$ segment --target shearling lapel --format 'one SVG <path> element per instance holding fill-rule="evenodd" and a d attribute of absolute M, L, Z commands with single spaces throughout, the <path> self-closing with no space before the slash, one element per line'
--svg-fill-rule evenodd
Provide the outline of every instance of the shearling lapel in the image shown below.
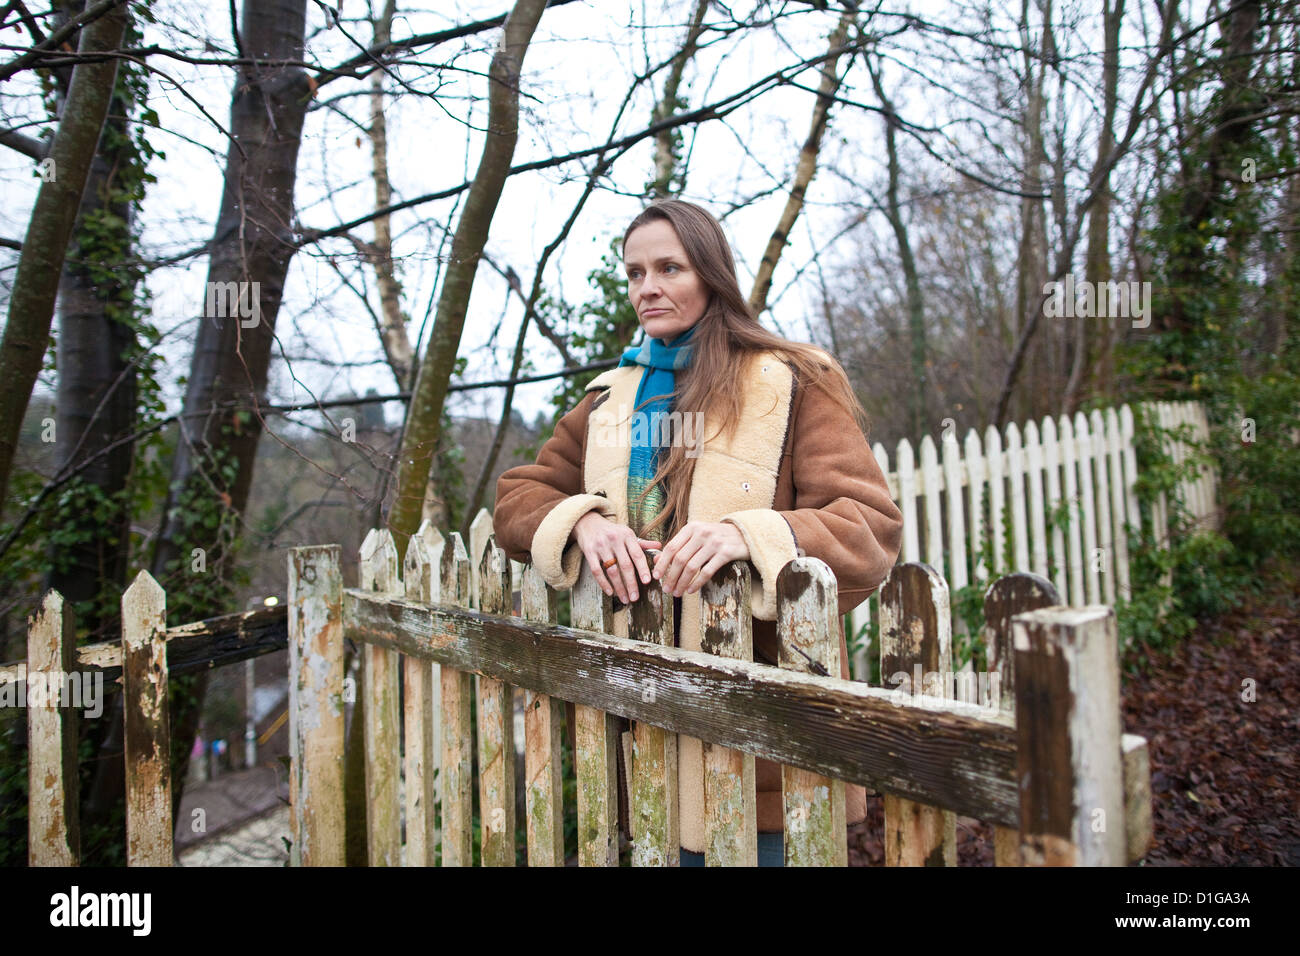
<path fill-rule="evenodd" d="M 793 372 L 776 354 L 764 351 L 751 357 L 746 371 L 741 420 L 733 436 L 719 434 L 718 422 L 706 411 L 703 430 L 695 432 L 704 442 L 696 465 L 688 507 L 688 520 L 715 521 L 732 512 L 772 507 L 793 397 Z M 626 490 L 630 451 L 631 417 L 643 367 L 623 366 L 604 372 L 588 384 L 588 390 L 608 388 L 610 392 L 590 412 L 583 466 L 585 491 L 608 497 L 622 524 L 628 521 Z M 681 647 L 690 650 L 700 650 L 702 593 L 682 596 Z M 616 636 L 626 636 L 626 614 L 615 615 Z"/>

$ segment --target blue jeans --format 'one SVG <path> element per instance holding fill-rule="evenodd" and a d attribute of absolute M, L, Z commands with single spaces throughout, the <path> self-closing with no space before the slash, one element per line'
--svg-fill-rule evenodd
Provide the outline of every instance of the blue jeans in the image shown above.
<path fill-rule="evenodd" d="M 783 839 L 783 833 L 767 832 L 759 832 L 757 836 L 757 866 L 762 867 L 780 867 L 784 865 L 783 858 L 784 854 Z M 682 848 L 680 852 L 680 866 L 684 867 L 691 866 L 705 867 L 705 857 L 703 853 L 695 853 Z"/>

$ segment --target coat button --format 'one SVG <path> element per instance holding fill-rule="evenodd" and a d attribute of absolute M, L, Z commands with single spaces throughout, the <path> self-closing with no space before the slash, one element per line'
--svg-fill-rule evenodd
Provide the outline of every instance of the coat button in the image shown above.
<path fill-rule="evenodd" d="M 762 366 L 761 368 L 761 372 L 765 373 L 769 370 L 769 366 Z"/>
<path fill-rule="evenodd" d="M 742 482 L 742 488 L 745 492 L 749 491 L 750 486 L 749 482 Z"/>

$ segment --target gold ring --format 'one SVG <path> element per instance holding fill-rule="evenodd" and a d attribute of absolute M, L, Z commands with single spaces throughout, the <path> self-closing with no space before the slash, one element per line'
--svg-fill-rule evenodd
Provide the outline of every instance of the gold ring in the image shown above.
<path fill-rule="evenodd" d="M 612 558 L 608 561 L 602 563 L 602 568 L 607 570 L 607 569 L 618 564 L 617 558 Z"/>

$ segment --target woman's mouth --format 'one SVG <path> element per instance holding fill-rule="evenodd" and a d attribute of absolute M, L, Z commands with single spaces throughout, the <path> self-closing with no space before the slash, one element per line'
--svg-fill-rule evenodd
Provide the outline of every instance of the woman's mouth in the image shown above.
<path fill-rule="evenodd" d="M 668 313 L 668 310 L 664 308 L 656 308 L 652 309 L 648 309 L 642 312 L 642 318 L 649 318 L 664 314 Z"/>

